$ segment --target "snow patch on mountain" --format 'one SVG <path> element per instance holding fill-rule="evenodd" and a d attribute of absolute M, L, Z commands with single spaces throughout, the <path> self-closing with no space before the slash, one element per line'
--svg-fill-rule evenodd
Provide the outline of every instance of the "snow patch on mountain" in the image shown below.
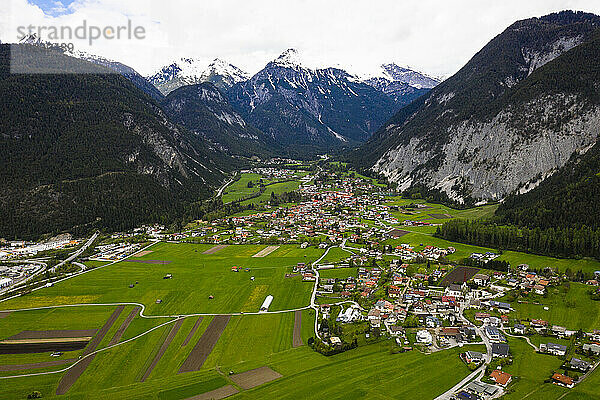
<path fill-rule="evenodd" d="M 211 82 L 221 89 L 227 89 L 236 84 L 247 80 L 251 77 L 249 74 L 237 67 L 218 58 L 211 61 L 199 58 L 182 58 L 168 65 L 163 67 L 154 74 L 148 77 L 148 80 L 160 89 L 163 93 L 167 94 L 176 89 L 183 86 L 197 84 L 205 82 Z"/>

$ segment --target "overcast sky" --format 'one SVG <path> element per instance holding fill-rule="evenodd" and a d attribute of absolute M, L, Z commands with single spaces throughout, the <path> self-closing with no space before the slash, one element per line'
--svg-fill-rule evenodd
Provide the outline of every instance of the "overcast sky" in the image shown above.
<path fill-rule="evenodd" d="M 287 48 L 296 48 L 308 66 L 341 66 L 355 73 L 364 74 L 375 70 L 380 63 L 389 62 L 408 65 L 430 74 L 448 76 L 454 73 L 491 39 L 516 20 L 543 15 L 551 12 L 569 9 L 600 13 L 600 0 L 305 0 L 7 0 L 3 0 L 0 18 L 0 41 L 13 43 L 18 36 L 17 26 L 80 26 L 83 21 L 99 27 L 125 25 L 129 18 L 134 26 L 143 26 L 147 37 L 142 40 L 99 40 L 90 47 L 84 42 L 72 40 L 77 48 L 117 60 L 131 66 L 146 75 L 180 57 L 196 57 L 207 60 L 219 57 L 251 73 L 255 73 Z"/>

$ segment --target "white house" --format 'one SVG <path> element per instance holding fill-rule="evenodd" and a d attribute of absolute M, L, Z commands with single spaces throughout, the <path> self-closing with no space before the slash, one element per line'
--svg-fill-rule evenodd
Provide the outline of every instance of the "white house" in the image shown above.
<path fill-rule="evenodd" d="M 431 333 L 426 330 L 421 330 L 417 332 L 416 337 L 417 343 L 426 344 L 428 345 L 432 344 L 433 339 Z"/>

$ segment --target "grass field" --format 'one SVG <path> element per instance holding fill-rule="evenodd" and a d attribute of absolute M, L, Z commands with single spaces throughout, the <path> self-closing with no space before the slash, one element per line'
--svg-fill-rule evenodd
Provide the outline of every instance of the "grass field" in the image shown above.
<path fill-rule="evenodd" d="M 356 277 L 358 273 L 358 267 L 354 267 L 352 268 L 340 268 L 321 270 L 320 275 L 321 278 L 329 278 L 344 279 L 350 277 Z"/>
<path fill-rule="evenodd" d="M 241 202 L 242 205 L 253 204 L 259 204 L 264 203 L 269 201 L 271 197 L 271 193 L 278 195 L 285 192 L 290 192 L 294 191 L 298 189 L 300 185 L 300 181 L 286 181 L 288 182 L 276 183 L 265 187 L 265 191 L 258 197 Z"/>
<path fill-rule="evenodd" d="M 583 259 L 579 260 L 575 259 L 560 259 L 532 254 L 522 253 L 510 251 L 504 251 L 502 256 L 497 259 L 508 261 L 512 266 L 516 266 L 520 264 L 527 264 L 533 268 L 541 268 L 550 267 L 558 271 L 564 272 L 568 268 L 575 272 L 575 271 L 580 270 L 593 273 L 595 271 L 600 270 L 600 261 L 592 259 Z"/>
<path fill-rule="evenodd" d="M 508 342 L 511 349 L 513 360 L 513 364 L 502 368 L 507 372 L 518 377 L 511 386 L 513 392 L 502 397 L 508 400 L 527 399 L 556 399 L 570 390 L 551 384 L 545 384 L 544 380 L 548 378 L 552 375 L 553 371 L 558 370 L 563 362 L 557 357 L 535 353 L 533 349 L 522 339 L 515 339 L 509 338 Z"/>
<path fill-rule="evenodd" d="M 249 173 L 245 173 L 241 175 L 240 179 L 234 182 L 225 189 L 223 193 L 222 198 L 223 203 L 227 203 L 239 200 L 251 195 L 259 192 L 259 186 L 257 183 L 260 178 L 261 180 L 261 175 L 257 174 Z M 251 181 L 256 184 L 252 188 L 248 188 L 248 183 Z"/>
<path fill-rule="evenodd" d="M 287 245 L 262 258 L 251 257 L 267 246 L 261 245 L 231 246 L 210 255 L 201 254 L 213 245 L 159 243 L 152 247 L 153 252 L 139 259 L 169 261 L 166 265 L 123 262 L 99 269 L 22 297 L 0 304 L 0 309 L 8 309 L 67 304 L 94 303 L 136 302 L 146 305 L 146 315 L 164 315 L 202 313 L 256 312 L 268 294 L 275 296 L 270 310 L 287 309 L 308 306 L 312 286 L 309 282 L 301 282 L 301 277 L 285 278 L 285 273 L 298 262 L 313 263 L 324 251 L 315 248 L 301 249 L 297 246 Z M 250 272 L 231 272 L 231 266 L 250 268 Z M 173 274 L 173 279 L 162 279 L 167 274 Z M 156 299 L 162 299 L 162 304 L 156 304 Z M 134 288 L 128 287 L 138 281 Z M 251 276 L 255 276 L 255 281 L 251 281 Z M 209 300 L 211 294 L 215 299 Z"/>
<path fill-rule="evenodd" d="M 470 219 L 485 219 L 493 216 L 498 206 L 496 204 L 480 206 L 462 210 L 452 208 L 441 204 L 427 203 L 423 200 L 417 200 L 401 198 L 391 198 L 387 205 L 393 206 L 404 206 L 412 204 L 425 204 L 429 208 L 421 209 L 416 209 L 407 213 L 401 211 L 391 212 L 399 221 L 409 220 L 413 220 L 417 221 L 421 220 L 431 223 L 443 223 L 449 220 L 444 218 L 436 218 L 429 214 L 447 214 L 455 218 Z"/>
<path fill-rule="evenodd" d="M 351 252 L 344 250 L 338 247 L 336 247 L 329 250 L 325 258 L 319 263 L 323 265 L 328 264 L 335 264 L 347 259 L 352 256 Z"/>
<path fill-rule="evenodd" d="M 434 237 L 430 234 L 424 233 L 415 232 L 405 235 L 398 239 L 389 239 L 384 242 L 386 244 L 399 245 L 397 244 L 406 243 L 414 247 L 416 251 L 420 251 L 425 247 L 423 246 L 431 245 L 442 248 L 454 247 L 457 251 L 447 257 L 450 261 L 459 261 L 469 256 L 473 253 L 478 253 L 490 251 L 495 251 L 492 249 L 458 243 L 452 242 Z"/>
<path fill-rule="evenodd" d="M 588 292 L 591 288 L 583 284 L 575 283 L 571 283 L 569 290 L 565 293 L 561 288 L 549 288 L 547 297 L 530 295 L 529 304 L 513 302 L 511 304 L 516 311 L 516 317 L 520 319 L 541 319 L 546 320 L 555 325 L 565 326 L 569 329 L 576 330 L 580 329 L 587 331 L 600 328 L 600 303 L 596 301 L 591 300 Z M 533 304 L 534 301 L 541 303 L 538 305 Z M 543 309 L 548 306 L 548 311 Z"/>

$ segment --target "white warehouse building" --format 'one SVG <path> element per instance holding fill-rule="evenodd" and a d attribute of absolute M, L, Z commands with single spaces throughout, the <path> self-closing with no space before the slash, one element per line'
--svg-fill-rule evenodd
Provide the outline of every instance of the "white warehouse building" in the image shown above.
<path fill-rule="evenodd" d="M 268 295 L 265 299 L 261 307 L 260 308 L 260 312 L 267 312 L 273 300 L 273 296 L 272 295 Z"/>

